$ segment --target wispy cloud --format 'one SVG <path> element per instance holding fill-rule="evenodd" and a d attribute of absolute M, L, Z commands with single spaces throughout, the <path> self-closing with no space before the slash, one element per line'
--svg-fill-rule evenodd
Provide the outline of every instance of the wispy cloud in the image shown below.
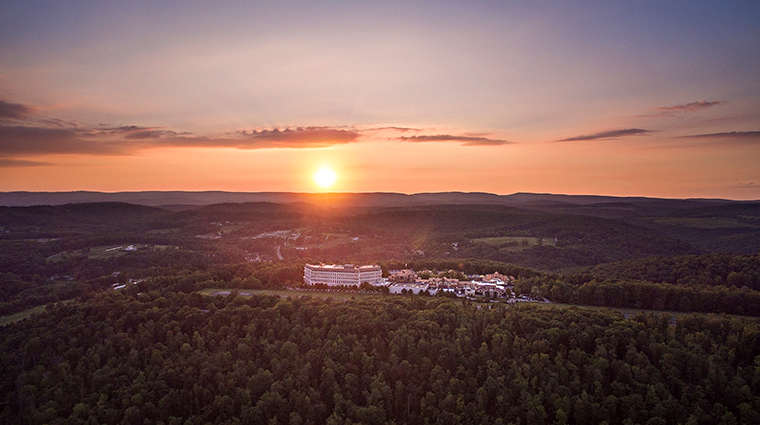
<path fill-rule="evenodd" d="M 612 130 L 595 133 L 594 134 L 577 136 L 558 140 L 558 142 L 587 141 L 595 140 L 614 139 L 629 136 L 645 135 L 652 132 L 652 130 L 648 130 L 635 128 L 627 129 Z"/>
<path fill-rule="evenodd" d="M 74 121 L 67 121 L 56 118 L 44 118 L 37 120 L 37 125 L 48 128 L 78 128 L 80 127 L 78 123 Z"/>
<path fill-rule="evenodd" d="M 760 142 L 760 131 L 733 131 L 729 132 L 724 132 L 681 136 L 678 138 L 691 139 L 708 139 L 729 140 L 756 141 Z"/>
<path fill-rule="evenodd" d="M 423 130 L 419 128 L 404 127 L 394 126 L 385 126 L 383 127 L 374 127 L 368 128 L 364 131 L 393 131 L 403 133 L 414 132 L 418 132 Z"/>
<path fill-rule="evenodd" d="M 0 118 L 23 119 L 29 116 L 33 113 L 33 109 L 31 107 L 21 104 L 11 103 L 1 100 L 0 101 Z"/>
<path fill-rule="evenodd" d="M 441 134 L 437 135 L 404 136 L 397 139 L 400 140 L 410 142 L 456 142 L 460 143 L 464 146 L 495 146 L 516 143 L 505 140 L 494 139 L 478 136 L 461 136 Z"/>
<path fill-rule="evenodd" d="M 727 103 L 726 101 L 709 101 L 704 100 L 688 103 L 654 108 L 654 113 L 642 115 L 638 117 L 661 117 L 674 116 L 685 113 L 691 113 L 714 107 L 715 106 Z"/>
<path fill-rule="evenodd" d="M 760 184 L 751 181 L 749 182 L 741 182 L 729 187 L 732 188 L 736 189 L 749 190 L 756 190 L 760 189 Z"/>
<path fill-rule="evenodd" d="M 51 163 L 35 161 L 14 159 L 6 158 L 0 158 L 0 168 L 19 167 L 26 167 L 41 166 L 52 165 Z"/>
<path fill-rule="evenodd" d="M 659 107 L 655 110 L 666 112 L 673 112 L 677 111 L 690 112 L 696 111 L 712 107 L 727 102 L 717 101 L 700 101 L 677 105 L 671 106 Z"/>

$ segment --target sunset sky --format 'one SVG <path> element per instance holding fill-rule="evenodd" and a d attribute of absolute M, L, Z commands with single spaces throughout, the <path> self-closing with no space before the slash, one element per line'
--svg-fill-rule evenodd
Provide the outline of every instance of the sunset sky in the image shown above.
<path fill-rule="evenodd" d="M 331 192 L 535 192 L 688 198 L 760 199 L 760 1 L 719 2 L 367 1 L 166 2 L 10 1 L 0 3 L 0 191 L 135 191 L 139 190 L 322 191 L 311 176 L 325 166 L 338 175 Z"/>

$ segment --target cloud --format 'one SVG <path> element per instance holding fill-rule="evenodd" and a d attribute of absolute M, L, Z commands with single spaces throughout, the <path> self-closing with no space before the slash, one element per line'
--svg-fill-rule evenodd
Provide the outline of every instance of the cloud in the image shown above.
<path fill-rule="evenodd" d="M 407 127 L 391 126 L 385 126 L 383 127 L 374 127 L 366 129 L 366 131 L 392 131 L 404 133 L 411 132 L 417 132 L 422 131 L 422 129 L 416 128 Z"/>
<path fill-rule="evenodd" d="M 605 131 L 588 135 L 584 135 L 566 138 L 564 139 L 558 140 L 558 142 L 583 141 L 610 139 L 614 139 L 629 136 L 649 134 L 653 130 L 649 130 L 634 128 L 631 129 L 625 129 Z"/>
<path fill-rule="evenodd" d="M 89 135 L 94 136 L 119 136 L 127 140 L 135 140 L 156 139 L 168 137 L 174 137 L 180 135 L 188 135 L 191 133 L 179 133 L 161 128 L 155 127 L 142 127 L 132 125 L 134 126 L 126 126 L 109 128 L 109 127 L 102 126 L 95 132 L 89 132 Z"/>
<path fill-rule="evenodd" d="M 314 148 L 354 142 L 359 139 L 360 134 L 356 131 L 326 127 L 302 127 L 284 129 L 241 131 L 231 133 L 224 137 L 201 137 L 160 128 L 133 126 L 112 127 L 100 126 L 94 128 L 66 127 L 0 126 L 0 157 L 8 157 L 30 155 L 64 154 L 123 155 L 143 150 L 166 147 L 234 148 L 243 149 L 284 148 Z"/>
<path fill-rule="evenodd" d="M 413 142 L 458 142 L 465 146 L 495 146 L 516 143 L 505 140 L 493 139 L 477 136 L 458 136 L 441 134 L 443 135 L 433 135 L 409 136 L 399 137 L 398 140 Z"/>
<path fill-rule="evenodd" d="M 88 133 L 77 129 L 16 126 L 0 126 L 0 156 L 8 156 L 32 154 L 38 155 L 49 154 L 114 154 L 123 153 L 125 147 L 114 144 L 89 141 L 82 138 Z"/>
<path fill-rule="evenodd" d="M 56 118 L 46 118 L 38 120 L 38 124 L 45 127 L 50 128 L 79 128 L 79 124 L 74 121 L 66 121 Z"/>
<path fill-rule="evenodd" d="M 695 112 L 723 104 L 728 103 L 725 101 L 709 101 L 704 100 L 683 104 L 659 107 L 654 108 L 655 113 L 645 115 L 641 115 L 638 117 L 671 117 L 681 113 L 688 113 Z"/>
<path fill-rule="evenodd" d="M 690 103 L 671 106 L 661 107 L 656 108 L 656 110 L 666 112 L 678 112 L 682 111 L 687 112 L 691 112 L 700 110 L 712 107 L 727 102 L 717 101 L 706 101 L 702 101 L 692 102 Z"/>
<path fill-rule="evenodd" d="M 24 167 L 41 166 L 52 165 L 51 163 L 34 161 L 24 160 L 11 159 L 7 158 L 0 158 L 0 168 L 17 167 Z"/>
<path fill-rule="evenodd" d="M 6 102 L 0 99 L 0 118 L 23 119 L 27 117 L 33 113 L 33 109 L 25 105 Z"/>
<path fill-rule="evenodd" d="M 140 131 L 137 131 L 126 134 L 123 137 L 128 140 L 134 140 L 157 139 L 169 136 L 175 136 L 178 134 L 172 131 L 160 130 L 144 130 Z"/>
<path fill-rule="evenodd" d="M 755 141 L 760 141 L 760 131 L 732 131 L 730 132 L 713 133 L 705 134 L 701 134 L 682 136 L 678 138 L 699 139 L 728 139 L 732 140 Z"/>
<path fill-rule="evenodd" d="M 351 143 L 357 141 L 360 136 L 358 132 L 352 130 L 340 129 L 328 127 L 298 127 L 294 129 L 288 128 L 284 130 L 277 129 L 267 130 L 239 131 L 238 133 L 243 136 L 243 140 L 234 140 L 233 146 L 243 149 L 248 149 L 266 147 L 305 148 L 325 147 L 340 144 Z"/>
<path fill-rule="evenodd" d="M 753 182 L 741 182 L 729 187 L 729 188 L 745 190 L 756 190 L 760 189 L 760 184 Z"/>

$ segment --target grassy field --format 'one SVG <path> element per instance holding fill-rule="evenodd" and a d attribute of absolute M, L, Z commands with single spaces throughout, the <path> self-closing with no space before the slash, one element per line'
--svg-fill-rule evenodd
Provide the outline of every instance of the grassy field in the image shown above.
<path fill-rule="evenodd" d="M 45 310 L 45 305 L 41 305 L 30 309 L 0 317 L 0 327 L 4 326 L 11 323 L 23 320 L 29 318 L 33 314 L 41 312 Z"/>
<path fill-rule="evenodd" d="M 231 232 L 239 230 L 245 227 L 248 223 L 236 223 L 232 224 L 225 224 L 220 227 L 220 231 L 225 234 L 231 233 Z"/>
<path fill-rule="evenodd" d="M 79 256 L 82 255 L 80 251 L 63 251 L 65 252 L 58 253 L 46 258 L 46 262 L 51 262 L 62 261 L 70 258 L 75 256 Z"/>
<path fill-rule="evenodd" d="M 156 250 L 179 249 L 179 246 L 167 245 L 153 245 L 152 248 Z"/>
<path fill-rule="evenodd" d="M 141 250 L 147 249 L 147 245 L 139 244 L 126 243 L 119 245 L 110 245 L 93 247 L 76 250 L 62 252 L 51 256 L 45 259 L 49 262 L 61 261 L 75 257 L 86 256 L 91 259 L 96 259 L 101 260 L 124 255 L 128 252 L 124 250 L 130 246 L 134 246 L 136 249 Z M 174 248 L 174 246 L 164 245 L 155 245 L 155 249 L 161 249 Z"/>
<path fill-rule="evenodd" d="M 345 300 L 366 298 L 370 297 L 383 296 L 376 293 L 353 292 L 343 291 L 330 291 L 304 290 L 272 289 L 238 289 L 238 296 L 267 295 L 275 295 L 283 297 L 306 297 L 331 298 Z M 235 289 L 209 288 L 199 291 L 202 295 L 223 295 Z"/>
<path fill-rule="evenodd" d="M 20 321 L 28 318 L 34 314 L 39 313 L 44 311 L 47 305 L 41 305 L 20 312 L 14 313 L 4 316 L 0 316 L 0 327 L 4 326 L 8 324 Z M 70 300 L 60 301 L 59 302 L 67 303 L 73 301 L 73 299 Z"/>
<path fill-rule="evenodd" d="M 123 255 L 126 253 L 122 250 L 132 244 L 123 244 L 121 245 L 110 245 L 87 248 L 79 250 L 67 251 L 56 254 L 47 258 L 46 261 L 51 262 L 64 260 L 69 258 L 82 256 L 85 255 L 92 259 L 104 259 Z"/>
<path fill-rule="evenodd" d="M 320 244 L 308 246 L 317 246 L 324 249 L 327 248 L 331 248 L 349 243 L 352 241 L 351 236 L 352 235 L 340 233 L 323 233 L 323 238 L 317 238 L 319 239 L 323 239 Z"/>

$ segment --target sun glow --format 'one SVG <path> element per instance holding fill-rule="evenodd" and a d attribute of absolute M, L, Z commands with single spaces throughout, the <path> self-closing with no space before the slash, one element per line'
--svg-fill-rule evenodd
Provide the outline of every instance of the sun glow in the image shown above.
<path fill-rule="evenodd" d="M 316 184 L 322 189 L 328 189 L 334 185 L 337 180 L 338 176 L 331 168 L 327 167 L 322 167 L 312 176 Z"/>

